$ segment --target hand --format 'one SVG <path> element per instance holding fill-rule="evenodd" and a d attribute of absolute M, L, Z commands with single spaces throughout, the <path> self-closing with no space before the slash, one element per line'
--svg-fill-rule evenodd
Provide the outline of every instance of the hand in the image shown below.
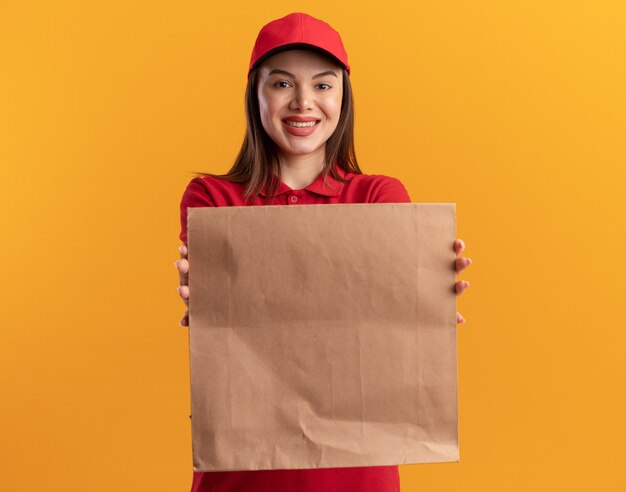
<path fill-rule="evenodd" d="M 455 268 L 457 275 L 472 263 L 472 261 L 470 258 L 459 256 L 459 255 L 465 248 L 464 242 L 460 239 L 457 239 L 454 244 L 454 248 L 456 252 L 457 256 L 455 263 Z M 470 284 L 468 281 L 459 281 L 455 283 L 455 287 L 456 295 L 460 295 Z M 461 314 L 457 312 L 457 323 L 463 323 L 466 321 Z"/>
<path fill-rule="evenodd" d="M 189 303 L 189 295 L 188 278 L 189 264 L 187 258 L 188 251 L 186 246 L 184 244 L 179 247 L 180 259 L 174 262 L 179 272 L 180 285 L 177 287 L 177 291 L 187 306 L 187 309 L 179 323 L 180 326 L 189 326 L 189 315 L 188 311 Z"/>

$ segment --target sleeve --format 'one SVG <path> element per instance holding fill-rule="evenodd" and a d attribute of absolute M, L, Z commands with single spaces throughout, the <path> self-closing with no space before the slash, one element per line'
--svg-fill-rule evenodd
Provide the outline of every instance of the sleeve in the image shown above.
<path fill-rule="evenodd" d="M 374 195 L 373 203 L 411 203 L 411 199 L 405 187 L 399 179 L 387 176 L 381 176 L 381 180 L 377 185 Z"/>
<path fill-rule="evenodd" d="M 214 201 L 210 194 L 210 192 L 201 178 L 193 178 L 186 188 L 183 194 L 180 205 L 180 209 L 181 231 L 179 237 L 184 244 L 187 244 L 187 207 L 211 207 L 215 206 Z"/>

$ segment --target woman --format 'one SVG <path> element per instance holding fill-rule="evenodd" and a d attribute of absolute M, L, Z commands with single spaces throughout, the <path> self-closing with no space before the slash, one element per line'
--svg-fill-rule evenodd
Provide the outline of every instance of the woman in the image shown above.
<path fill-rule="evenodd" d="M 188 306 L 189 292 L 187 281 L 189 266 L 187 259 L 187 207 L 218 206 L 356 203 L 395 203 L 412 202 L 405 188 L 396 178 L 379 175 L 364 175 L 359 168 L 354 150 L 353 131 L 354 119 L 348 60 L 339 34 L 327 24 L 306 14 L 294 13 L 264 25 L 257 38 L 250 62 L 246 95 L 247 132 L 241 149 L 231 170 L 225 175 L 207 175 L 192 179 L 185 191 L 181 203 L 181 259 L 176 262 L 180 277 L 179 294 Z M 347 468 L 218 472 L 194 472 L 192 491 L 236 491 L 273 492 L 352 491 L 399 492 L 399 478 L 397 466 Z M 457 240 L 454 245 L 457 254 L 456 269 L 458 273 L 471 263 L 471 259 L 458 256 L 464 248 L 463 241 Z M 457 294 L 461 293 L 470 283 L 462 281 L 455 284 Z M 179 324 L 188 326 L 188 311 Z M 461 324 L 465 320 L 457 312 L 457 321 Z"/>

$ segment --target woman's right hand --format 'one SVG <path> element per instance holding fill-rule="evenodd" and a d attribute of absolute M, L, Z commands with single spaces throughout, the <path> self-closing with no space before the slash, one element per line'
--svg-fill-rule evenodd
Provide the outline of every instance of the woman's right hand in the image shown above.
<path fill-rule="evenodd" d="M 177 291 L 187 307 L 187 309 L 179 323 L 180 326 L 189 326 L 189 315 L 188 311 L 189 303 L 189 296 L 188 277 L 189 265 L 187 257 L 188 253 L 187 247 L 184 244 L 179 247 L 180 259 L 175 261 L 175 265 L 179 272 L 180 285 L 177 287 Z"/>

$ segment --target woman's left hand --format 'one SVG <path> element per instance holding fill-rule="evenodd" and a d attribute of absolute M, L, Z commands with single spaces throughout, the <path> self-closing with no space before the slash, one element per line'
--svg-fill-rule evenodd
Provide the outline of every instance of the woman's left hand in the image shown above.
<path fill-rule="evenodd" d="M 455 261 L 455 265 L 456 273 L 458 274 L 471 264 L 473 262 L 470 258 L 459 256 L 459 254 L 465 249 L 465 245 L 462 239 L 457 239 L 454 244 L 455 252 L 456 250 L 457 257 Z M 456 296 L 460 295 L 465 289 L 469 287 L 470 283 L 467 281 L 459 281 L 455 283 Z M 463 323 L 466 321 L 461 314 L 457 311 L 457 323 Z"/>

